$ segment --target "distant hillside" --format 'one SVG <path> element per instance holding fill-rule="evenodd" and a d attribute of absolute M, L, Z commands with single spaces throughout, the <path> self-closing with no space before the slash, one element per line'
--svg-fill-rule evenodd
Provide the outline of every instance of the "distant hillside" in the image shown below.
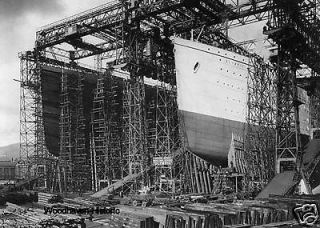
<path fill-rule="evenodd" d="M 19 156 L 20 144 L 18 143 L 14 144 L 11 144 L 6 146 L 0 147 L 0 160 L 9 160 L 19 158 Z"/>

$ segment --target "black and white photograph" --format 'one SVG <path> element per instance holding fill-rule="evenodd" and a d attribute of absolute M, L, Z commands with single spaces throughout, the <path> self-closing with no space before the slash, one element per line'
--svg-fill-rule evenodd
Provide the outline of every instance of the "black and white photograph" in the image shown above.
<path fill-rule="evenodd" d="M 0 0 L 0 72 L 2 81 L 0 85 L 0 228 L 259 228 L 283 228 L 320 227 L 320 59 L 320 0 Z"/>

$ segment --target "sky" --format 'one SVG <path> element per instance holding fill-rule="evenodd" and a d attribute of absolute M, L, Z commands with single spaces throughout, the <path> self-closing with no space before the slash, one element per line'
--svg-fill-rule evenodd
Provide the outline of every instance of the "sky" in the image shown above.
<path fill-rule="evenodd" d="M 13 79 L 19 79 L 20 75 L 20 61 L 18 57 L 18 53 L 23 51 L 32 50 L 34 46 L 36 30 L 40 27 L 64 18 L 84 11 L 103 4 L 109 2 L 110 0 L 29 0 L 0 0 L 0 27 L 1 31 L 0 40 L 0 75 L 1 79 L 0 88 L 0 147 L 19 142 L 20 116 L 19 118 L 20 110 L 19 106 L 20 102 L 20 84 Z M 240 29 L 230 33 L 232 35 L 236 37 L 239 41 L 254 38 L 261 38 L 262 31 L 261 30 L 262 26 L 258 25 L 253 30 L 242 26 Z M 247 32 L 242 31 L 253 31 L 249 37 Z"/>
<path fill-rule="evenodd" d="M 20 61 L 18 57 L 18 53 L 23 51 L 32 50 L 34 46 L 35 36 L 37 29 L 47 24 L 103 4 L 110 1 L 108 0 L 21 0 L 0 0 L 0 29 L 1 33 L 0 38 L 0 75 L 1 79 L 0 86 L 0 147 L 19 142 L 19 119 L 20 107 L 19 109 L 20 95 L 20 84 L 12 79 L 19 79 L 20 75 Z"/>

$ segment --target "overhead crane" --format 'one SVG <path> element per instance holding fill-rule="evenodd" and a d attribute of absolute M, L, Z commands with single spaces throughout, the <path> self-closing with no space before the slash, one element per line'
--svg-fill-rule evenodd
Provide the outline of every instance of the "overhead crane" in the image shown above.
<path fill-rule="evenodd" d="M 279 45 L 277 63 L 279 71 L 278 83 L 277 126 L 277 156 L 278 162 L 277 171 L 280 172 L 280 159 L 291 161 L 295 164 L 301 160 L 301 147 L 298 116 L 298 108 L 295 75 L 298 65 L 305 64 L 318 74 L 320 68 L 318 63 L 320 53 L 318 28 L 320 24 L 316 12 L 316 2 L 312 0 L 298 0 L 291 2 L 283 0 L 257 0 L 248 2 L 220 0 L 136 0 L 128 1 L 122 0 L 112 2 L 44 27 L 37 31 L 34 56 L 36 61 L 45 62 L 61 65 L 74 65 L 76 60 L 98 55 L 115 65 L 123 64 L 130 73 L 134 83 L 141 83 L 142 72 L 138 70 L 144 63 L 153 64 L 155 68 L 159 67 L 160 61 L 144 56 L 143 50 L 150 40 L 158 44 L 168 55 L 172 55 L 172 47 L 167 39 L 172 35 L 190 37 L 191 32 L 196 36 L 200 37 L 208 42 L 217 41 L 226 48 L 235 46 L 227 41 L 220 31 L 225 27 L 233 27 L 268 19 L 267 27 L 264 32 Z M 132 86 L 132 91 L 137 97 L 142 96 L 139 86 Z M 69 63 L 52 58 L 48 58 L 48 53 L 52 56 L 62 55 Z M 57 46 L 67 44 L 73 46 L 72 50 L 64 49 Z M 98 38 L 102 41 L 94 44 L 87 36 Z M 134 113 L 138 113 L 141 108 L 137 99 Z M 287 44 L 293 41 L 298 42 L 298 46 Z M 242 48 L 237 48 L 236 52 L 242 52 Z M 289 95 L 288 91 L 295 91 Z M 142 122 L 137 124 L 143 126 Z M 289 156 L 285 155 L 289 151 Z"/>
<path fill-rule="evenodd" d="M 156 27 L 161 27 L 162 32 L 168 36 L 174 34 L 180 34 L 205 26 L 222 24 L 225 20 L 229 20 L 231 26 L 241 25 L 259 20 L 266 19 L 266 12 L 272 8 L 271 1 L 255 1 L 254 4 L 242 4 L 226 5 L 224 0 L 220 0 L 212 1 L 208 0 L 204 1 L 184 0 L 162 0 L 158 1 L 118 1 L 112 2 L 70 18 L 65 19 L 44 27 L 37 31 L 36 38 L 36 50 L 43 50 L 48 47 L 52 47 L 58 44 L 66 43 L 70 43 L 80 51 L 76 50 L 74 55 L 78 59 L 108 51 L 108 47 L 121 48 L 121 46 L 117 45 L 117 41 L 123 41 L 122 27 L 128 22 L 134 27 L 137 22 L 141 23 L 141 30 L 146 31 Z M 100 44 L 95 45 L 83 41 L 81 38 L 89 35 L 94 36 L 106 41 L 104 45 Z M 130 17 L 130 21 L 126 21 L 126 17 Z"/>

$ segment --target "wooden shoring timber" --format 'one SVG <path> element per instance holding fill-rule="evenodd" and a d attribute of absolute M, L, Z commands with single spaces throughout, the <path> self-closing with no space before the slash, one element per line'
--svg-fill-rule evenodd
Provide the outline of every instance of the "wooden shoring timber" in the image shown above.
<path fill-rule="evenodd" d="M 197 184 L 195 176 L 193 161 L 193 157 L 191 155 L 191 159 L 189 156 L 189 163 L 188 161 L 190 173 L 192 186 L 192 191 L 193 193 L 197 192 Z"/>
<path fill-rule="evenodd" d="M 192 192 L 195 193 L 202 193 L 207 194 L 212 192 L 213 188 L 212 177 L 216 172 L 214 166 L 201 158 L 195 155 L 190 152 L 188 152 L 189 154 L 188 159 L 187 166 L 191 175 L 190 177 L 192 185 Z"/>
<path fill-rule="evenodd" d="M 208 193 L 211 193 L 212 188 L 211 187 L 211 180 L 210 176 L 209 167 L 208 163 L 204 163 L 205 173 L 208 185 Z"/>
<path fill-rule="evenodd" d="M 204 183 L 205 179 L 204 181 L 201 168 L 201 162 L 199 158 L 194 159 L 196 160 L 197 167 L 196 168 L 198 172 L 199 175 L 200 185 L 201 192 L 199 193 L 205 193 L 205 181 Z"/>
<path fill-rule="evenodd" d="M 204 193 L 209 193 L 208 187 L 209 183 L 206 175 L 205 162 L 203 161 L 200 162 L 201 166 L 202 174 L 204 181 Z"/>
<path fill-rule="evenodd" d="M 201 193 L 200 182 L 198 175 L 198 173 L 196 159 L 195 157 L 192 158 L 194 166 L 195 177 L 196 183 L 196 187 L 197 193 Z"/>

